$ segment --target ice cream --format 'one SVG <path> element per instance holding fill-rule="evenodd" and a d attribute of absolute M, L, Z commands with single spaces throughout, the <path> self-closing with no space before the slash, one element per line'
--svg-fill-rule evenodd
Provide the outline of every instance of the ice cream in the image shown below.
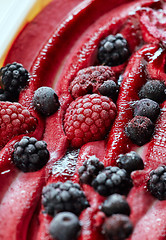
<path fill-rule="evenodd" d="M 133 110 L 130 104 L 139 99 L 138 93 L 147 80 L 158 80 L 165 82 L 166 77 L 165 72 L 165 3 L 161 1 L 146 0 L 142 1 L 116 1 L 109 0 L 105 3 L 99 0 L 89 1 L 81 1 L 77 0 L 71 1 L 53 1 L 30 23 L 23 30 L 16 39 L 7 56 L 4 65 L 7 63 L 18 62 L 22 63 L 26 69 L 30 71 L 31 77 L 28 87 L 21 91 L 19 98 L 19 103 L 28 109 L 38 122 L 35 131 L 29 134 L 38 139 L 42 139 L 46 142 L 50 155 L 50 159 L 45 167 L 38 171 L 25 173 L 17 169 L 11 161 L 14 145 L 23 136 L 16 136 L 9 141 L 0 152 L 1 189 L 0 222 L 0 239 L 22 240 L 27 239 L 52 239 L 48 230 L 52 217 L 43 213 L 43 207 L 41 201 L 41 194 L 44 186 L 54 182 L 70 180 L 76 183 L 79 182 L 78 169 L 88 157 L 94 155 L 107 166 L 115 165 L 119 155 L 137 149 L 138 145 L 133 143 L 130 138 L 125 132 L 125 127 L 133 118 Z M 104 140 L 93 141 L 82 145 L 78 154 L 77 150 L 73 157 L 68 152 L 70 142 L 64 130 L 64 116 L 69 105 L 73 100 L 69 88 L 71 81 L 75 78 L 78 71 L 87 67 L 99 65 L 97 58 L 97 53 L 100 42 L 110 34 L 114 35 L 120 32 L 127 41 L 131 56 L 122 64 L 111 67 L 117 81 L 123 80 L 121 85 L 117 102 L 117 115 L 108 136 Z M 160 201 L 147 190 L 147 183 L 150 171 L 165 163 L 165 101 L 160 106 L 160 114 L 155 124 L 155 130 L 151 141 L 139 150 L 145 166 L 144 170 L 135 171 L 131 174 L 134 185 L 128 195 L 127 199 L 131 209 L 130 218 L 135 228 L 129 238 L 134 240 L 141 239 L 165 239 L 165 201 Z M 82 226 L 78 240 L 106 239 L 102 230 L 102 216 L 99 207 L 104 200 L 91 186 L 83 184 L 83 190 L 88 200 L 90 206 L 81 212 L 80 219 Z M 60 108 L 56 113 L 46 118 L 41 117 L 32 105 L 34 91 L 42 86 L 46 86 L 54 88 L 60 100 Z"/>

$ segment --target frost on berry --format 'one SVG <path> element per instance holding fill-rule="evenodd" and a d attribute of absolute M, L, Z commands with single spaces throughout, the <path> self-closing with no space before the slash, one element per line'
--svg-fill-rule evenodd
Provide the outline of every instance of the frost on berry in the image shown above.
<path fill-rule="evenodd" d="M 110 129 L 116 115 L 116 106 L 109 98 L 105 96 L 101 96 L 97 94 L 90 95 L 86 95 L 78 98 L 70 104 L 66 112 L 64 120 L 64 129 L 68 139 L 71 141 L 72 146 L 77 148 L 88 142 L 93 141 L 100 140 L 104 139 Z"/>

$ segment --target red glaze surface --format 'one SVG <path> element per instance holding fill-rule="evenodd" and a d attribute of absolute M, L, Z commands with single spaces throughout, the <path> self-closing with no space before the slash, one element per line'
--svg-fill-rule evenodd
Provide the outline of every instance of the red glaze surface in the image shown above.
<path fill-rule="evenodd" d="M 88 155 L 96 155 L 106 166 L 115 165 L 118 155 L 136 148 L 124 134 L 124 128 L 127 122 L 133 117 L 130 103 L 138 98 L 138 91 L 148 78 L 166 81 L 166 76 L 164 67 L 165 61 L 166 20 L 165 13 L 159 9 L 166 8 L 163 2 L 154 0 L 131 1 L 119 0 L 115 1 L 109 0 L 104 3 L 100 0 L 70 1 L 54 1 L 46 7 L 32 22 L 25 27 L 15 41 L 4 63 L 16 61 L 21 62 L 30 72 L 32 77 L 28 87 L 21 94 L 19 101 L 22 105 L 27 107 L 38 120 L 38 126 L 32 135 L 47 142 L 50 153 L 50 160 L 44 169 L 34 173 L 23 173 L 15 169 L 11 161 L 14 142 L 20 140 L 21 136 L 15 137 L 0 151 L 0 184 L 1 190 L 0 197 L 1 201 L 0 208 L 0 240 L 51 240 L 48 229 L 51 218 L 42 212 L 41 199 L 41 193 L 43 186 L 52 182 L 71 180 L 79 182 L 77 170 L 82 164 Z M 117 77 L 123 73 L 123 79 L 117 103 L 118 113 L 107 139 L 89 143 L 81 147 L 77 162 L 60 162 L 61 157 L 65 155 L 69 145 L 63 129 L 63 119 L 66 109 L 72 98 L 68 90 L 68 86 L 79 70 L 90 65 L 95 65 L 97 47 L 101 39 L 111 33 L 115 34 L 121 32 L 128 41 L 131 54 L 129 61 L 120 66 L 112 68 Z M 166 127 L 165 123 L 166 115 L 166 102 L 161 105 L 162 110 L 155 126 L 155 132 L 151 141 L 144 147 L 143 158 L 146 168 L 142 171 L 137 171 L 132 174 L 134 185 L 128 197 L 128 201 L 131 207 L 131 219 L 135 227 L 131 239 L 161 240 L 166 238 L 165 209 L 166 201 L 159 202 L 147 191 L 146 186 L 149 171 L 166 162 Z M 105 240 L 98 222 L 102 221 L 98 207 L 103 202 L 104 198 L 100 196 L 90 186 L 82 186 L 91 206 L 82 212 L 80 219 L 83 224 L 79 240 Z M 45 85 L 53 87 L 57 92 L 61 105 L 60 109 L 53 115 L 45 119 L 41 118 L 32 107 L 32 99 L 34 91 L 39 87 Z M 52 174 L 52 166 L 57 167 L 56 171 Z"/>

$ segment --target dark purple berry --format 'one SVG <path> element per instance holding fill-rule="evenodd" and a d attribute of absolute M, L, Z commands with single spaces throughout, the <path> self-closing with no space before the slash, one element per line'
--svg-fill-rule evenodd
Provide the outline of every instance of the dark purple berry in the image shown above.
<path fill-rule="evenodd" d="M 81 226 L 78 217 L 74 214 L 70 212 L 61 212 L 63 213 L 58 213 L 53 219 L 50 224 L 49 228 L 49 232 L 53 239 L 60 240 L 76 240 L 78 236 L 81 229 Z"/>
<path fill-rule="evenodd" d="M 152 120 L 150 121 L 155 121 L 157 118 L 160 112 L 160 108 L 158 103 L 150 99 L 146 98 L 147 99 L 142 99 L 137 101 L 133 104 L 134 110 L 134 116 L 144 116 L 150 119 Z"/>
<path fill-rule="evenodd" d="M 8 64 L 0 69 L 0 74 L 4 90 L 9 92 L 10 94 L 10 98 L 15 98 L 11 100 L 15 100 L 17 98 L 18 98 L 20 91 L 26 86 L 30 76 L 28 72 L 22 65 L 22 64 L 15 62 L 11 63 L 13 64 Z"/>
<path fill-rule="evenodd" d="M 144 145 L 145 144 L 150 141 L 150 140 L 152 136 L 154 131 L 154 127 L 155 127 L 151 120 L 149 118 L 141 116 L 136 116 L 130 121 L 128 123 L 125 129 L 125 132 L 128 137 L 132 140 L 132 142 L 140 146 Z"/>
<path fill-rule="evenodd" d="M 117 95 L 118 91 L 118 88 L 116 84 L 113 80 L 108 80 L 104 82 L 98 89 L 99 93 L 105 96 L 107 96 L 113 99 L 115 99 Z"/>
<path fill-rule="evenodd" d="M 110 240 L 124 240 L 128 238 L 132 232 L 133 230 L 133 226 L 128 216 L 120 214 L 116 214 L 106 219 L 104 224 L 103 227 L 103 231 L 106 236 L 107 239 Z"/>
<path fill-rule="evenodd" d="M 133 171 L 138 170 L 140 170 L 144 168 L 144 164 L 142 159 L 136 152 L 132 151 L 131 152 L 124 154 L 120 154 L 116 162 L 117 162 L 118 167 L 125 169 L 129 174 Z"/>
<path fill-rule="evenodd" d="M 114 193 L 117 193 L 127 195 L 130 190 L 132 186 L 132 182 L 125 169 L 121 169 L 117 167 L 116 167 L 108 166 L 110 167 L 106 167 L 103 171 L 99 172 L 99 173 L 96 178 L 92 181 L 92 185 L 95 190 L 101 195 L 104 196 L 108 196 Z"/>
<path fill-rule="evenodd" d="M 151 80 L 147 81 L 145 85 L 144 84 L 139 93 L 139 97 L 142 99 L 143 98 L 148 98 L 153 100 L 159 103 L 162 103 L 166 98 L 166 87 L 164 83 L 164 82 L 157 80 Z"/>
<path fill-rule="evenodd" d="M 56 112 L 58 109 L 60 105 L 57 94 L 55 92 L 52 88 L 48 87 L 40 87 L 35 91 L 33 99 L 33 104 L 37 111 L 43 115 L 46 116 L 48 116 Z"/>
<path fill-rule="evenodd" d="M 44 167 L 48 161 L 49 159 L 49 153 L 47 149 L 47 145 L 45 141 L 37 141 L 37 139 L 33 137 L 24 136 L 20 141 L 16 143 L 14 147 L 13 160 L 14 164 L 21 170 L 24 172 L 32 172 L 37 171 Z"/>
<path fill-rule="evenodd" d="M 50 184 L 43 188 L 42 197 L 42 203 L 44 206 L 46 214 L 47 213 L 51 215 L 51 216 L 55 216 L 58 212 L 67 211 L 75 213 L 76 215 L 80 215 L 83 210 L 89 206 L 89 204 L 86 198 L 84 193 L 81 189 L 79 184 L 71 182 L 72 181 L 66 181 L 65 183 L 59 182 Z"/>
<path fill-rule="evenodd" d="M 165 165 L 161 165 L 163 166 L 160 166 L 154 170 L 153 169 L 150 173 L 150 178 L 148 182 L 148 188 L 152 195 L 158 199 L 161 200 L 166 200 L 166 167 Z"/>
<path fill-rule="evenodd" d="M 108 216 L 110 216 L 114 214 L 121 214 L 128 215 L 129 217 L 130 213 L 130 208 L 127 202 L 124 197 L 125 196 L 123 196 L 119 194 L 113 194 L 107 198 L 104 202 L 101 207 L 101 210 Z"/>
<path fill-rule="evenodd" d="M 83 183 L 91 185 L 91 183 L 93 180 L 97 175 L 100 171 L 104 169 L 104 164 L 101 162 L 99 160 L 94 154 L 93 156 L 91 156 L 86 160 L 85 160 L 83 164 L 78 170 L 79 175 L 80 177 L 80 181 Z"/>
<path fill-rule="evenodd" d="M 110 35 L 108 36 L 100 42 L 99 48 L 98 51 L 98 60 L 100 64 L 102 64 L 110 66 L 115 66 L 119 65 L 123 63 L 128 59 L 130 54 L 129 53 L 128 44 L 125 38 L 120 34 L 115 34 L 117 35 Z"/>

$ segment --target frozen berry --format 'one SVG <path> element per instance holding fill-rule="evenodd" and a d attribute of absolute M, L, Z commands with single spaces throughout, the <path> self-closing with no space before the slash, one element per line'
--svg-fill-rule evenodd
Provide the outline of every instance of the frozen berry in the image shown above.
<path fill-rule="evenodd" d="M 9 92 L 13 95 L 15 95 L 15 98 L 19 96 L 20 91 L 26 86 L 30 76 L 28 72 L 22 65 L 22 64 L 15 62 L 11 63 L 13 64 L 8 64 L 0 69 L 0 74 L 4 90 Z"/>
<path fill-rule="evenodd" d="M 110 216 L 114 214 L 121 214 L 128 215 L 129 217 L 130 213 L 130 208 L 124 196 L 123 196 L 119 194 L 113 194 L 107 198 L 104 202 L 101 207 L 101 210 L 108 216 Z"/>
<path fill-rule="evenodd" d="M 107 218 L 103 226 L 103 231 L 106 236 L 107 239 L 110 240 L 124 240 L 128 238 L 132 232 L 133 230 L 133 226 L 128 216 L 121 214 L 116 214 L 112 216 L 108 218 Z"/>
<path fill-rule="evenodd" d="M 160 166 L 154 170 L 153 169 L 150 173 L 150 178 L 148 182 L 148 188 L 152 195 L 158 199 L 161 200 L 166 200 L 166 167 L 165 165 L 161 165 L 163 166 Z"/>
<path fill-rule="evenodd" d="M 38 112 L 45 116 L 48 116 L 56 112 L 58 109 L 60 105 L 57 94 L 55 92 L 52 88 L 48 87 L 40 87 L 35 91 L 33 99 L 33 104 L 35 108 L 36 108 Z"/>
<path fill-rule="evenodd" d="M 125 130 L 126 135 L 132 140 L 132 142 L 140 146 L 144 145 L 145 144 L 150 141 L 151 138 L 153 134 L 154 130 L 154 125 L 150 119 L 146 117 L 142 116 L 136 116 L 130 121 L 129 122 L 126 127 Z"/>
<path fill-rule="evenodd" d="M 66 181 L 65 183 L 59 182 L 50 184 L 43 188 L 42 197 L 42 203 L 44 206 L 46 214 L 47 213 L 53 216 L 59 212 L 63 211 L 67 211 L 75 213 L 76 215 L 80 215 L 80 214 L 83 210 L 89 206 L 88 202 L 85 196 L 83 191 L 80 189 L 80 185 L 76 183 L 74 183 L 70 181 Z"/>
<path fill-rule="evenodd" d="M 126 171 L 126 170 L 116 167 L 108 166 L 110 167 L 106 167 L 103 171 L 99 172 L 99 173 L 96 178 L 92 181 L 92 185 L 97 192 L 101 195 L 104 196 L 108 196 L 112 194 L 117 193 L 127 195 L 130 190 L 132 186 L 132 181 L 130 177 L 128 175 Z"/>
<path fill-rule="evenodd" d="M 157 118 L 160 112 L 160 108 L 158 103 L 150 99 L 146 98 L 147 99 L 142 99 L 135 102 L 133 106 L 134 108 L 134 116 L 144 116 L 150 119 L 152 120 L 150 121 L 155 121 Z"/>
<path fill-rule="evenodd" d="M 118 86 L 116 84 L 113 80 L 108 80 L 104 82 L 98 89 L 99 93 L 105 96 L 111 97 L 113 100 L 117 97 L 118 90 Z"/>
<path fill-rule="evenodd" d="M 83 183 L 88 184 L 90 185 L 92 181 L 97 175 L 99 172 L 100 171 L 104 169 L 104 164 L 101 162 L 99 160 L 94 154 L 93 156 L 91 156 L 86 160 L 85 160 L 83 164 L 78 170 L 80 178 L 80 181 Z"/>
<path fill-rule="evenodd" d="M 110 80 L 115 80 L 114 72 L 112 71 L 110 67 L 104 66 L 91 66 L 80 70 L 77 74 L 73 81 L 71 83 L 69 89 L 73 97 L 76 98 L 87 94 L 98 93 L 98 89 L 105 81 Z"/>
<path fill-rule="evenodd" d="M 144 164 L 142 159 L 136 152 L 132 151 L 131 152 L 124 154 L 120 154 L 117 160 L 118 167 L 125 169 L 129 174 L 133 171 L 138 170 L 140 170 L 144 168 Z"/>
<path fill-rule="evenodd" d="M 37 141 L 37 139 L 33 137 L 24 136 L 21 140 L 22 141 L 17 142 L 14 147 L 13 160 L 14 164 L 21 170 L 24 172 L 32 172 L 40 170 L 41 168 L 45 166 L 49 158 L 49 153 L 47 149 L 47 145 L 45 141 Z"/>
<path fill-rule="evenodd" d="M 165 82 L 163 82 L 159 80 L 151 80 L 147 81 L 145 85 L 143 85 L 139 93 L 139 97 L 142 99 L 143 98 L 148 98 L 153 100 L 159 103 L 163 102 L 166 98 L 166 87 L 164 83 Z"/>
<path fill-rule="evenodd" d="M 0 102 L 0 137 L 1 135 L 0 142 L 0 147 L 2 147 L 10 140 L 14 137 L 21 134 L 26 134 L 35 130 L 37 124 L 37 120 L 32 116 L 28 109 L 24 107 L 20 104 L 18 103 L 4 102 Z"/>
<path fill-rule="evenodd" d="M 49 228 L 49 232 L 53 239 L 60 240 L 76 240 L 78 236 L 81 229 L 81 226 L 78 217 L 74 214 L 70 212 L 61 212 L 63 213 L 58 213 L 53 219 L 50 224 Z"/>
<path fill-rule="evenodd" d="M 117 35 L 110 35 L 108 36 L 100 42 L 99 48 L 98 51 L 98 60 L 100 64 L 102 64 L 110 66 L 116 66 L 121 64 L 125 62 L 129 57 L 129 52 L 127 40 L 120 34 L 115 34 Z"/>
<path fill-rule="evenodd" d="M 116 113 L 116 106 L 109 98 L 105 96 L 101 96 L 97 94 L 93 94 L 91 95 L 87 95 L 78 98 L 70 104 L 66 111 L 64 122 L 64 127 L 67 138 L 71 141 L 71 145 L 76 148 L 78 148 L 84 144 L 91 141 L 101 140 L 105 138 L 106 135 L 110 129 L 115 117 Z"/>

